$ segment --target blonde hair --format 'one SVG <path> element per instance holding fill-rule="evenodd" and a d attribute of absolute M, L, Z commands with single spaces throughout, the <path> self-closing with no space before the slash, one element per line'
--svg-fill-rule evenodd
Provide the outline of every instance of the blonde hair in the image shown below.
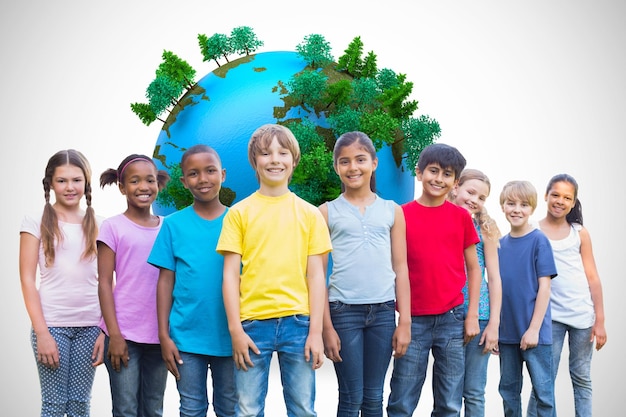
<path fill-rule="evenodd" d="M 504 186 L 500 195 L 500 205 L 502 206 L 508 200 L 526 202 L 531 206 L 533 210 L 537 208 L 537 192 L 535 187 L 529 181 L 519 180 L 510 181 Z"/>
<path fill-rule="evenodd" d="M 253 133 L 248 143 L 248 159 L 252 167 L 256 171 L 257 167 L 256 162 L 256 156 L 263 150 L 268 148 L 275 137 L 281 146 L 289 150 L 293 157 L 294 163 L 294 169 L 298 164 L 301 156 L 299 144 L 293 133 L 287 127 L 276 124 L 265 124 L 256 129 Z M 257 172 L 257 181 L 259 179 Z"/>
<path fill-rule="evenodd" d="M 498 241 L 501 236 L 501 233 L 495 221 L 489 215 L 484 205 L 481 210 L 473 215 L 480 228 L 482 233 L 485 238 Z M 469 169 L 469 168 L 462 171 L 459 177 L 458 186 L 462 186 L 467 180 L 478 180 L 486 184 L 490 193 L 491 189 L 491 184 L 489 178 L 482 171 L 475 169 Z M 449 195 L 450 199 L 452 199 L 452 195 Z"/>

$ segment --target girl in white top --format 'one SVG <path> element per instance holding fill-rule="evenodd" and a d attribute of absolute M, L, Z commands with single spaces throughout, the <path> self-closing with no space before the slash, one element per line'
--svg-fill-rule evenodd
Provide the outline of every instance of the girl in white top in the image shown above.
<path fill-rule="evenodd" d="M 595 262 L 589 233 L 583 225 L 581 204 L 577 197 L 578 185 L 574 178 L 567 174 L 555 175 L 549 182 L 546 190 L 547 216 L 538 222 L 540 228 L 550 240 L 558 273 L 551 286 L 551 315 L 552 313 L 554 380 L 557 372 L 565 336 L 568 333 L 569 357 L 569 370 L 574 391 L 575 413 L 577 417 L 592 416 L 592 386 L 590 374 L 594 339 L 596 350 L 600 350 L 607 342 L 602 288 Z M 536 402 L 531 395 L 528 411 L 529 416 L 535 415 Z"/>
<path fill-rule="evenodd" d="M 25 216 L 20 229 L 19 265 L 21 285 L 26 308 L 32 324 L 31 343 L 36 358 L 41 390 L 41 416 L 89 416 L 91 392 L 95 375 L 95 367 L 103 362 L 104 337 L 98 326 L 101 317 L 97 290 L 98 286 L 96 252 L 96 240 L 99 222 L 91 205 L 91 168 L 86 158 L 78 151 L 71 149 L 57 152 L 49 159 L 43 180 L 45 203 L 43 214 L 35 216 Z M 80 204 L 84 195 L 88 208 L 82 210 Z M 50 203 L 50 191 L 54 192 L 54 203 Z"/>

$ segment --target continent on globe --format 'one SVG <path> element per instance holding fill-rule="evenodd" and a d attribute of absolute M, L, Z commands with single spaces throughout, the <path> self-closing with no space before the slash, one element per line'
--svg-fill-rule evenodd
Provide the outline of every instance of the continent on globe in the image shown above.
<path fill-rule="evenodd" d="M 247 143 L 254 130 L 263 124 L 272 123 L 285 124 L 289 122 L 309 120 L 319 128 L 329 130 L 326 120 L 322 115 L 311 112 L 287 99 L 287 92 L 285 87 L 292 78 L 307 67 L 307 62 L 295 51 L 275 51 L 247 55 L 220 67 L 200 79 L 178 102 L 169 115 L 156 141 L 153 158 L 158 167 L 169 171 L 179 164 L 184 151 L 195 144 L 206 144 L 214 148 L 221 157 L 223 167 L 226 171 L 226 179 L 222 187 L 230 194 L 229 203 L 233 204 L 249 195 L 258 188 L 256 176 L 247 159 Z M 384 145 L 378 153 L 379 163 L 376 173 L 377 192 L 382 198 L 391 199 L 400 204 L 414 199 L 415 179 L 413 173 L 394 157 L 391 146 Z M 165 215 L 177 210 L 174 206 L 165 206 L 155 203 L 154 210 L 156 214 Z"/>

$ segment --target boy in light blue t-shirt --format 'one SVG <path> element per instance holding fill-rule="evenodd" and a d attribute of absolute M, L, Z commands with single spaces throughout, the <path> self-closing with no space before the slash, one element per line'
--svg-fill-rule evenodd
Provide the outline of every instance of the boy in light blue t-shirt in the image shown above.
<path fill-rule="evenodd" d="M 182 184 L 193 194 L 193 204 L 166 217 L 147 261 L 160 269 L 157 291 L 157 309 L 161 349 L 168 369 L 175 376 L 180 399 L 180 416 L 206 416 L 208 411 L 207 376 L 210 367 L 213 385 L 213 408 L 217 416 L 234 416 L 237 412 L 237 395 L 235 386 L 232 350 L 222 295 L 223 258 L 215 250 L 227 209 L 219 200 L 219 192 L 226 173 L 215 150 L 206 145 L 194 145 L 184 153 L 181 160 Z"/>

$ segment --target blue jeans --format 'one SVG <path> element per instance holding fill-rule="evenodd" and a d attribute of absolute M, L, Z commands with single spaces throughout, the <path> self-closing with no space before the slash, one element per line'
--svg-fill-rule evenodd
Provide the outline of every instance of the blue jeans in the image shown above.
<path fill-rule="evenodd" d="M 487 381 L 488 363 L 491 353 L 483 354 L 484 345 L 479 345 L 480 339 L 489 320 L 479 320 L 480 333 L 467 344 L 465 348 L 465 373 L 463 394 L 464 402 L 464 417 L 484 417 L 485 413 L 485 389 Z"/>
<path fill-rule="evenodd" d="M 507 344 L 499 343 L 500 356 L 500 375 L 499 392 L 503 401 L 504 413 L 506 417 L 522 417 L 522 408 L 521 395 L 523 380 L 522 368 L 525 361 L 531 381 L 533 394 L 537 400 L 537 415 L 541 417 L 554 417 L 554 383 L 552 373 L 552 345 L 541 344 L 536 347 L 522 351 L 518 344 Z"/>
<path fill-rule="evenodd" d="M 248 366 L 248 370 L 235 370 L 235 377 L 239 400 L 239 417 L 263 417 L 268 386 L 269 371 L 273 353 L 277 351 L 286 410 L 289 417 L 308 417 L 317 416 L 314 410 L 315 394 L 315 372 L 312 367 L 312 363 L 305 360 L 304 349 L 309 330 L 309 316 L 298 315 L 274 319 L 258 320 L 247 320 L 242 323 L 243 329 L 254 342 L 260 351 L 258 355 L 250 351 L 250 356 L 254 366 Z"/>
<path fill-rule="evenodd" d="M 359 305 L 346 304 L 336 301 L 330 303 L 330 312 L 333 325 L 341 341 L 341 352 L 342 362 L 334 363 L 339 389 L 338 417 L 383 417 L 383 393 L 385 378 L 392 355 L 393 334 L 396 326 L 395 319 L 395 300 L 384 303 Z"/>
<path fill-rule="evenodd" d="M 575 417 L 592 417 L 592 393 L 591 370 L 591 362 L 593 351 L 593 344 L 590 340 L 591 336 L 591 328 L 581 329 L 577 329 L 552 320 L 553 350 L 553 381 L 556 381 L 562 350 L 566 332 L 568 336 L 569 358 L 569 371 L 573 387 L 575 410 Z M 529 402 L 527 416 L 532 417 L 537 416 L 536 410 L 537 404 L 536 398 L 531 394 Z"/>
<path fill-rule="evenodd" d="M 184 364 L 178 366 L 180 378 L 177 382 L 177 387 L 180 399 L 180 417 L 206 417 L 208 410 L 207 378 L 209 368 L 211 371 L 213 399 L 213 408 L 217 417 L 231 417 L 237 415 L 237 396 L 235 382 L 235 365 L 232 357 L 220 357 L 182 352 L 178 352 Z"/>
<path fill-rule="evenodd" d="M 429 356 L 431 350 L 434 358 L 433 371 L 433 384 L 434 407 L 432 413 L 432 417 L 458 416 L 461 411 L 465 362 L 464 329 L 464 319 L 465 313 L 463 305 L 459 305 L 451 310 L 438 315 L 412 316 L 411 337 L 411 342 L 406 353 L 403 357 L 395 359 L 390 385 L 390 393 L 387 409 L 389 417 L 407 417 L 412 416 L 420 397 L 428 366 Z"/>
<path fill-rule="evenodd" d="M 107 354 L 110 340 L 106 335 L 105 340 L 105 364 L 108 372 L 112 399 L 113 417 L 161 417 L 163 413 L 163 402 L 168 372 L 165 363 L 162 358 L 160 344 L 145 344 L 126 341 L 130 358 L 127 367 L 122 366 L 119 372 L 114 370 Z"/>
<path fill-rule="evenodd" d="M 57 345 L 59 353 L 59 368 L 51 369 L 37 362 L 37 366 L 41 388 L 41 417 L 62 417 L 66 415 L 74 417 L 88 417 L 90 413 L 90 400 L 96 369 L 93 365 L 92 354 L 96 340 L 101 331 L 96 325 L 87 327 L 50 327 L 49 330 Z M 34 332 L 31 328 L 31 345 L 36 358 L 37 355 L 37 340 Z"/>

